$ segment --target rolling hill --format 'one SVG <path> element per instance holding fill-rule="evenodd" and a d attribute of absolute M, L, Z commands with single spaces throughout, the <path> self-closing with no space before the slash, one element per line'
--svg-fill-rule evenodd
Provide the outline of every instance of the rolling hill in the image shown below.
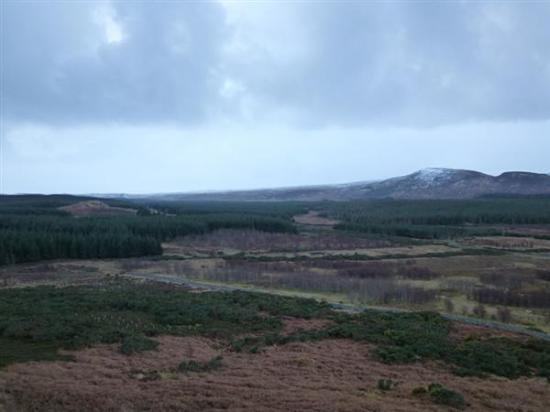
<path fill-rule="evenodd" d="M 152 195 L 151 197 L 160 200 L 219 201 L 283 201 L 360 200 L 385 198 L 406 199 L 466 199 L 489 195 L 550 195 L 550 175 L 537 173 L 514 171 L 503 173 L 497 176 L 493 176 L 476 171 L 440 168 L 429 168 L 420 170 L 409 175 L 378 181 L 361 182 L 345 184 L 234 191 L 199 193 L 179 193 Z"/>

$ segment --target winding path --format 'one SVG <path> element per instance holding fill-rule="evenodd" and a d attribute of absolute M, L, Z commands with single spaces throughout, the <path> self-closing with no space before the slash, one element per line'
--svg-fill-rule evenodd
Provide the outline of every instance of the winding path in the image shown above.
<path fill-rule="evenodd" d="M 263 289 L 252 287 L 242 287 L 230 285 L 215 284 L 193 280 L 174 275 L 164 274 L 154 274 L 128 273 L 123 276 L 150 281 L 175 284 L 185 286 L 192 289 L 196 289 L 212 291 L 243 291 L 273 294 L 280 294 L 275 290 Z M 550 341 L 550 334 L 545 332 L 532 330 L 520 325 L 510 324 L 458 315 L 441 313 L 441 316 L 448 320 L 460 322 L 483 327 L 526 335 L 549 341 Z M 360 312 L 366 309 L 397 313 L 402 312 L 408 312 L 407 310 L 398 308 L 363 305 L 346 304 L 327 302 L 333 309 L 351 312 Z"/>

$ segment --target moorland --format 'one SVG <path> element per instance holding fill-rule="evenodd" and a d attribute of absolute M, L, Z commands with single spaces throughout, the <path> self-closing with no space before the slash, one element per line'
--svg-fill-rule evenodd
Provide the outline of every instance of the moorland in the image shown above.
<path fill-rule="evenodd" d="M 167 410 L 228 409 L 270 410 L 297 409 L 324 410 L 327 402 L 342 410 L 439 410 L 443 408 L 482 410 L 547 410 L 550 406 L 550 198 L 545 196 L 489 196 L 472 199 L 378 200 L 335 202 L 200 202 L 145 199 L 96 199 L 91 197 L 23 195 L 0 198 L 0 410 L 159 409 Z"/>

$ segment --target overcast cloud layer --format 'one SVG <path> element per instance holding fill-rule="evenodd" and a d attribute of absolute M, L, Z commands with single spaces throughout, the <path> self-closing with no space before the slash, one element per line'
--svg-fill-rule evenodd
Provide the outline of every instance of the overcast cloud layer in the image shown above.
<path fill-rule="evenodd" d="M 550 173 L 550 2 L 164 2 L 22 1 L 2 1 L 3 190 L 7 192 L 147 192 L 203 190 L 328 183 L 389 177 L 429 166 L 468 168 L 494 173 L 517 168 Z"/>

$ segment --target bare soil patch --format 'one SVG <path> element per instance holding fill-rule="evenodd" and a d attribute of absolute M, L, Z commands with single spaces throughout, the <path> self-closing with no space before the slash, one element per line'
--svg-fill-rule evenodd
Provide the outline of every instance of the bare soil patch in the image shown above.
<path fill-rule="evenodd" d="M 0 288 L 5 287 L 23 287 L 45 285 L 55 285 L 59 286 L 92 284 L 100 280 L 106 275 L 114 275 L 119 273 L 117 260 L 68 260 L 66 261 L 58 260 L 56 261 L 42 262 L 19 264 L 2 267 L 0 269 Z"/>
<path fill-rule="evenodd" d="M 294 221 L 299 224 L 309 225 L 324 226 L 329 226 L 331 227 L 339 223 L 337 220 L 331 219 L 321 216 L 319 212 L 315 211 L 308 211 L 308 213 L 301 215 L 297 215 L 293 217 Z"/>
<path fill-rule="evenodd" d="M 530 338 L 526 335 L 520 335 L 515 333 L 482 326 L 459 322 L 453 322 L 453 327 L 449 336 L 453 339 L 461 341 L 476 337 L 482 339 L 502 337 L 519 341 L 526 341 Z"/>
<path fill-rule="evenodd" d="M 155 410 L 159 411 L 234 410 L 263 411 L 300 410 L 323 411 L 329 410 L 354 411 L 440 411 L 445 409 L 427 400 L 414 397 L 411 392 L 414 388 L 438 382 L 463 394 L 470 405 L 469 409 L 479 411 L 545 411 L 550 409 L 550 394 L 547 383 L 542 379 L 519 379 L 514 381 L 493 377 L 485 379 L 455 377 L 445 367 L 432 363 L 401 365 L 388 365 L 378 362 L 372 355 L 370 345 L 346 340 L 328 340 L 311 343 L 297 343 L 271 348 L 260 354 L 237 353 L 226 350 L 220 342 L 202 338 L 161 337 L 159 350 L 128 357 L 119 353 L 111 346 L 100 346 L 74 353 L 75 362 L 32 363 L 13 365 L 0 373 L 0 386 L 4 391 L 6 410 L 107 411 L 134 411 Z M 223 354 L 223 368 L 207 373 L 168 373 L 184 360 L 206 361 L 217 354 Z M 390 391 L 384 392 L 377 389 L 378 379 L 391 379 L 399 384 Z M 160 372 L 158 380 L 140 379 L 135 370 Z"/>
<path fill-rule="evenodd" d="M 133 215 L 137 213 L 137 210 L 128 208 L 114 207 L 98 200 L 89 200 L 80 202 L 59 208 L 62 210 L 70 213 L 75 216 L 81 217 L 82 216 L 103 216 L 126 215 Z"/>

